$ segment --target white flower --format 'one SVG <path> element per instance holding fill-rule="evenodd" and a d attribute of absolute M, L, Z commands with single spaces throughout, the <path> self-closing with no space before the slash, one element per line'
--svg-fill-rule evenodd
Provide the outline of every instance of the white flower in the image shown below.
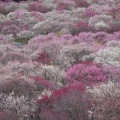
<path fill-rule="evenodd" d="M 107 42 L 107 45 L 106 43 L 107 47 L 120 47 L 120 41 L 110 40 L 112 41 Z"/>
<path fill-rule="evenodd" d="M 1 14 L 0 15 L 0 23 L 5 21 L 6 19 L 7 21 L 7 17 Z"/>
<path fill-rule="evenodd" d="M 26 30 L 22 31 L 16 35 L 18 36 L 16 37 L 23 38 L 32 38 L 34 35 L 34 33 L 30 31 Z"/>
<path fill-rule="evenodd" d="M 117 66 L 117 67 L 120 66 L 119 60 L 118 62 L 117 59 L 119 59 L 120 55 L 120 48 L 116 47 L 107 47 L 109 48 L 101 49 L 96 53 L 95 62 L 109 64 Z"/>
<path fill-rule="evenodd" d="M 29 120 L 30 118 L 31 111 L 32 112 L 34 112 L 36 108 L 35 100 L 31 100 L 28 98 L 24 96 L 16 97 L 14 97 L 14 93 L 12 91 L 12 93 L 8 95 L 2 94 L 0 94 L 0 108 L 4 110 L 9 110 L 14 109 L 16 112 L 17 118 L 20 120 Z"/>
<path fill-rule="evenodd" d="M 103 101 L 101 100 L 105 99 L 105 97 L 107 97 L 109 95 L 111 97 L 117 96 L 120 97 L 120 88 L 119 83 L 117 84 L 118 83 L 114 83 L 110 81 L 109 82 L 105 84 L 105 83 L 98 86 L 94 86 L 93 89 L 89 89 L 86 91 L 90 93 L 91 94 L 92 94 L 93 99 L 97 101 Z"/>
<path fill-rule="evenodd" d="M 9 34 L 5 36 L 7 37 L 9 41 L 14 41 L 15 39 L 13 35 L 14 34 Z"/>
<path fill-rule="evenodd" d="M 41 67 L 41 76 L 44 78 L 54 82 L 58 84 L 58 85 L 62 85 L 60 84 L 64 78 L 65 73 L 62 69 L 61 71 L 59 67 L 56 67 L 52 65 L 44 65 L 42 66 Z"/>
<path fill-rule="evenodd" d="M 107 24 L 102 21 L 101 21 L 97 23 L 96 23 L 94 27 L 95 27 L 96 30 L 99 30 L 99 28 L 103 28 L 108 29 L 110 28 Z"/>
<path fill-rule="evenodd" d="M 29 26 L 33 27 L 36 22 L 36 19 L 32 16 L 30 12 L 26 11 L 25 12 L 21 12 L 23 13 L 18 16 L 18 21 L 22 22 L 26 24 L 29 24 Z"/>
<path fill-rule="evenodd" d="M 53 92 L 45 89 L 38 97 L 38 100 L 47 95 L 49 97 L 52 93 Z"/>
<path fill-rule="evenodd" d="M 56 32 L 60 31 L 63 27 L 63 26 L 60 22 L 45 20 L 47 21 L 41 22 L 39 22 L 33 26 L 33 30 L 35 34 L 45 34 L 43 35 L 50 33 Z"/>
<path fill-rule="evenodd" d="M 15 12 L 9 12 L 11 13 L 7 14 L 7 19 L 11 19 L 16 17 L 16 16 Z"/>
<path fill-rule="evenodd" d="M 18 10 L 19 9 L 28 9 L 29 5 L 28 7 L 28 3 L 20 3 L 19 6 Z"/>
<path fill-rule="evenodd" d="M 108 25 L 109 23 L 113 23 L 114 20 L 113 20 L 112 16 L 108 15 L 96 15 L 92 17 L 89 19 L 89 21 L 88 25 L 91 27 L 95 28 L 98 27 L 96 28 L 100 27 L 104 27 L 108 29 Z"/>

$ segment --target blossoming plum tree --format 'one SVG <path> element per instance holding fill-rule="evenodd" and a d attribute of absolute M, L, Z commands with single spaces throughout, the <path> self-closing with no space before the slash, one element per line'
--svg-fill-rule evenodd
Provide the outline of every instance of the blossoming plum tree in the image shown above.
<path fill-rule="evenodd" d="M 67 69 L 66 76 L 66 82 L 70 83 L 73 82 L 78 81 L 83 83 L 87 85 L 91 85 L 94 84 L 101 82 L 105 82 L 107 79 L 99 64 L 94 63 L 87 61 L 74 65 Z"/>
<path fill-rule="evenodd" d="M 53 92 L 50 96 L 44 96 L 42 99 L 38 100 L 38 111 L 39 119 L 52 120 L 52 119 L 57 120 L 78 120 L 76 119 L 83 120 L 88 120 L 88 101 L 84 94 L 85 86 L 79 83 L 77 83 L 70 86 L 62 88 L 58 90 L 54 91 Z"/>

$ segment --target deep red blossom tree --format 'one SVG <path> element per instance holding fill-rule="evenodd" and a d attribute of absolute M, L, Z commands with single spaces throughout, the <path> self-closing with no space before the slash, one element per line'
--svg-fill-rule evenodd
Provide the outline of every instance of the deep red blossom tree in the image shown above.
<path fill-rule="evenodd" d="M 51 96 L 46 96 L 39 100 L 38 103 L 38 118 L 43 120 L 84 120 L 88 120 L 88 103 L 87 99 L 84 94 L 85 88 L 82 84 L 78 83 L 71 85 L 67 87 L 62 88 L 58 90 L 52 92 Z"/>

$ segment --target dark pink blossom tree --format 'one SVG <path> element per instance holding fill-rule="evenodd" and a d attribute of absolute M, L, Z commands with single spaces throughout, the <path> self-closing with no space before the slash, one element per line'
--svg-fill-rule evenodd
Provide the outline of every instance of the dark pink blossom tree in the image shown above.
<path fill-rule="evenodd" d="M 76 35 L 80 33 L 81 32 L 85 32 L 89 31 L 88 24 L 87 22 L 80 21 L 74 24 L 71 24 L 70 28 L 70 32 L 72 35 Z"/>
<path fill-rule="evenodd" d="M 3 120 L 16 120 L 17 119 L 17 115 L 15 114 L 16 113 L 11 111 L 7 110 L 5 111 L 0 111 L 0 119 Z"/>
<path fill-rule="evenodd" d="M 34 76 L 30 78 L 33 79 L 34 83 L 36 87 L 36 90 L 39 92 L 41 92 L 46 89 L 47 90 L 55 90 L 56 89 L 56 85 L 53 83 L 40 77 L 41 76 Z"/>
<path fill-rule="evenodd" d="M 44 13 L 51 11 L 50 8 L 49 8 L 46 6 L 45 6 L 38 2 L 33 3 L 29 4 L 29 11 L 35 11 L 39 12 Z"/>
<path fill-rule="evenodd" d="M 101 82 L 105 82 L 107 79 L 101 68 L 99 64 L 94 63 L 87 61 L 80 63 L 70 67 L 70 68 L 67 69 L 66 76 L 66 82 L 70 82 L 69 83 L 77 81 L 81 82 L 87 85 L 90 85 L 95 84 Z"/>
<path fill-rule="evenodd" d="M 88 4 L 87 0 L 74 0 L 77 7 L 88 7 L 89 3 Z"/>
<path fill-rule="evenodd" d="M 32 60 L 37 62 L 39 63 L 46 64 L 50 65 L 48 64 L 51 64 L 51 60 L 47 55 L 45 52 L 41 52 L 43 53 L 40 53 L 40 55 L 34 59 Z"/>

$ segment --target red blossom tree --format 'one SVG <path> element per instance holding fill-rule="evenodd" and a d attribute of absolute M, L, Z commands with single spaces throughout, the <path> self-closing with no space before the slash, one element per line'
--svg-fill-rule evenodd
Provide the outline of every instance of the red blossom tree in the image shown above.
<path fill-rule="evenodd" d="M 39 119 L 50 120 L 84 120 L 88 120 L 88 103 L 87 99 L 84 94 L 85 88 L 81 83 L 78 83 L 71 85 L 67 87 L 62 88 L 58 90 L 52 92 L 51 96 L 46 96 L 39 100 L 38 103 L 38 113 Z"/>
<path fill-rule="evenodd" d="M 51 64 L 52 61 L 51 60 L 46 54 L 45 52 L 42 52 L 38 57 L 33 60 L 34 61 L 39 62 L 37 63 L 48 64 L 48 65 Z"/>

